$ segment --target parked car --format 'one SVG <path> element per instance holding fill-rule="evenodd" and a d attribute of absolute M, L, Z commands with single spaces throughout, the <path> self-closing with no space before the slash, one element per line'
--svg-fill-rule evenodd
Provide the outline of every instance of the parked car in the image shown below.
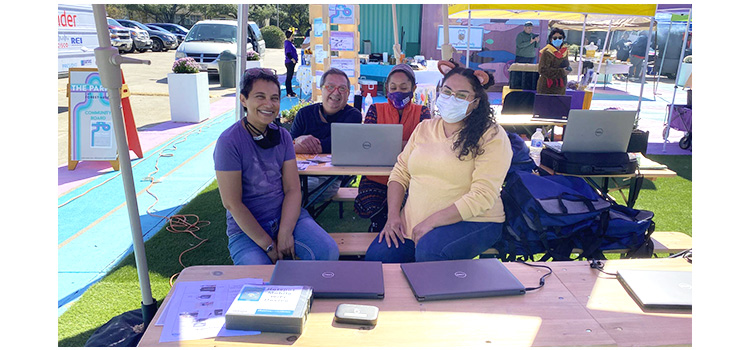
<path fill-rule="evenodd" d="M 153 30 L 164 33 L 169 34 L 175 37 L 176 41 L 176 45 L 172 48 L 176 49 L 183 40 L 184 36 L 183 35 L 181 39 L 178 35 L 171 33 L 165 29 L 161 27 L 155 26 L 156 25 L 145 24 L 145 26 L 152 30 Z"/>
<path fill-rule="evenodd" d="M 152 41 L 151 51 L 155 52 L 166 51 L 170 49 L 176 49 L 178 45 L 177 38 L 172 34 L 163 32 L 159 30 L 154 30 L 139 22 L 131 20 L 117 19 L 118 22 L 130 28 L 134 28 L 144 30 L 148 33 L 149 37 Z"/>
<path fill-rule="evenodd" d="M 212 73 L 218 73 L 218 57 L 221 52 L 228 50 L 237 54 L 237 22 L 230 20 L 205 20 L 197 23 L 192 27 L 186 36 L 185 40 L 177 49 L 175 55 L 175 59 L 186 57 L 192 57 L 200 65 L 200 69 Z M 253 50 L 262 57 L 265 52 L 265 43 L 256 22 L 248 22 L 248 51 Z"/>
<path fill-rule="evenodd" d="M 110 34 L 110 40 L 112 46 L 118 48 L 119 52 L 132 52 L 133 45 L 133 41 L 131 37 L 129 28 L 126 28 L 116 24 L 112 24 L 108 18 L 108 27 Z"/>
<path fill-rule="evenodd" d="M 162 28 L 175 35 L 176 35 L 180 44 L 184 41 L 185 37 L 189 31 L 189 30 L 182 26 L 177 24 L 169 23 L 150 23 L 146 25 L 153 25 Z"/>
<path fill-rule="evenodd" d="M 137 50 L 140 52 L 144 52 L 149 49 L 151 49 L 152 43 L 153 43 L 149 36 L 147 31 L 143 30 L 144 29 L 130 27 L 114 19 L 107 17 L 108 24 L 118 25 L 119 26 L 129 28 L 130 32 L 134 44 L 132 49 L 126 52 L 133 52 Z"/>

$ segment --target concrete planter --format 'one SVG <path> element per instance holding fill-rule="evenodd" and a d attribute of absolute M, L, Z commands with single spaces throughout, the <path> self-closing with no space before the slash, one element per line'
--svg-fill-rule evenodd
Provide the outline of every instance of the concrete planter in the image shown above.
<path fill-rule="evenodd" d="M 246 69 L 255 68 L 261 68 L 262 66 L 262 60 L 256 60 L 254 61 L 246 61 Z"/>
<path fill-rule="evenodd" d="M 171 120 L 177 122 L 183 122 L 198 123 L 210 117 L 210 108 L 208 82 L 208 76 L 207 72 L 199 72 L 201 73 L 186 74 L 168 73 L 169 102 L 170 104 Z"/>

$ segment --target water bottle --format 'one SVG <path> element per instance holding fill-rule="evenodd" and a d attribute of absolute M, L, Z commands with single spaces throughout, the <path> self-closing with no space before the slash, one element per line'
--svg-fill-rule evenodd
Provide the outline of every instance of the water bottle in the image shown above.
<path fill-rule="evenodd" d="M 362 112 L 363 118 L 363 122 L 369 108 L 373 103 L 373 99 L 371 94 L 369 93 L 368 93 L 365 99 L 365 103 L 364 103 Z"/>
<path fill-rule="evenodd" d="M 540 163 L 540 156 L 543 145 L 544 140 L 544 136 L 541 128 L 537 128 L 535 133 L 531 136 L 530 154 L 530 158 L 534 161 L 538 167 Z"/>

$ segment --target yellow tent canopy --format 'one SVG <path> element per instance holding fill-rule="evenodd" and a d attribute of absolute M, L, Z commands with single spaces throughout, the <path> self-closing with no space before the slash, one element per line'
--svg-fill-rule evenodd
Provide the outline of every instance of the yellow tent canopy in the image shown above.
<path fill-rule="evenodd" d="M 586 21 L 610 20 L 625 17 L 654 17 L 657 8 L 657 4 L 457 4 L 450 5 L 448 10 L 449 18 L 468 18 L 468 11 L 471 10 L 471 18 L 521 19 L 554 20 L 583 21 L 586 14 Z"/>

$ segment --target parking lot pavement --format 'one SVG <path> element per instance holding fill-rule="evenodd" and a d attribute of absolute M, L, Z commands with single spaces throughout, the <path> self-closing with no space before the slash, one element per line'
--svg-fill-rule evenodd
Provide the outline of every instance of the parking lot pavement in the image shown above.
<path fill-rule="evenodd" d="M 175 55 L 175 50 L 164 52 L 153 52 L 122 54 L 130 57 L 151 61 L 151 65 L 131 64 L 122 64 L 122 68 L 126 83 L 131 92 L 130 100 L 136 126 L 139 130 L 171 120 L 170 113 L 168 92 L 167 75 L 171 70 Z M 68 77 L 58 78 L 58 166 L 67 164 L 68 150 L 68 99 L 66 95 Z M 283 49 L 267 49 L 263 59 L 263 67 L 272 68 L 276 70 L 278 74 L 285 74 Z M 235 93 L 235 88 L 225 88 L 220 86 L 218 76 L 209 75 L 209 89 L 210 101 L 214 102 Z"/>

